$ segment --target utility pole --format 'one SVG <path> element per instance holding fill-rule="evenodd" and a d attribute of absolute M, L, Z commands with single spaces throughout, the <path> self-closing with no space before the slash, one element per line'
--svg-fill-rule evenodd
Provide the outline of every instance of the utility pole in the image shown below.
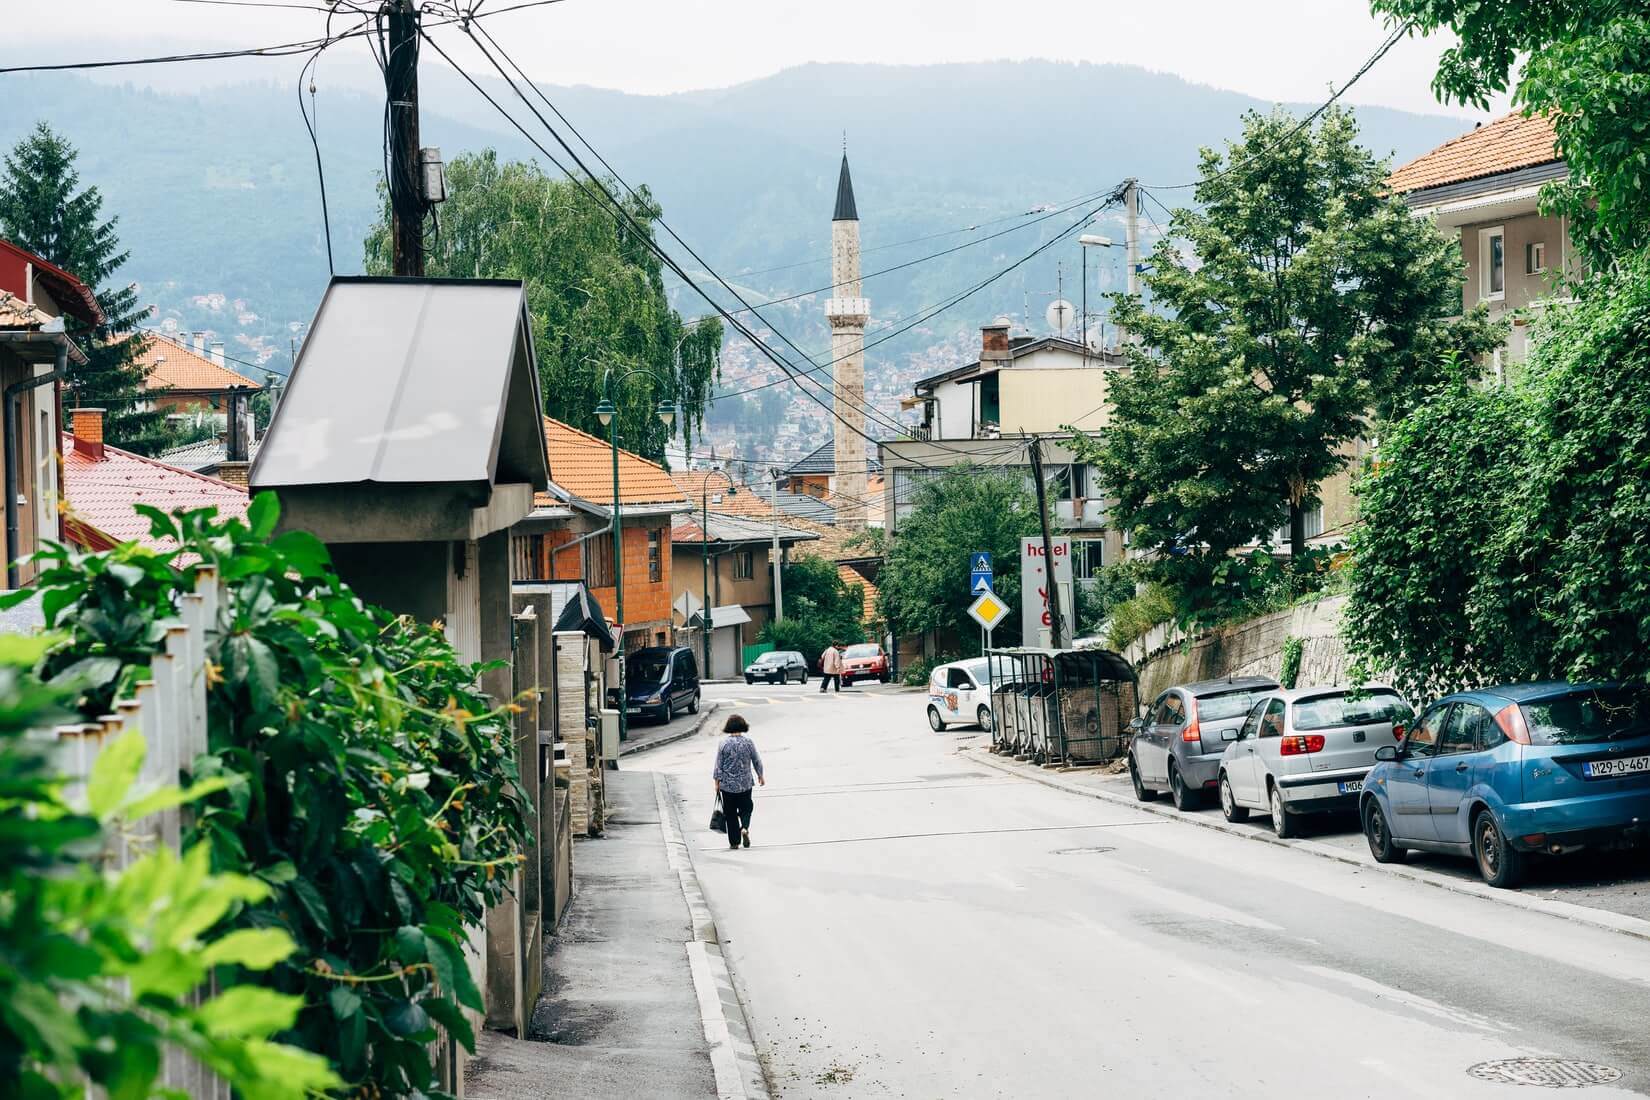
<path fill-rule="evenodd" d="M 1126 216 L 1126 238 L 1127 294 L 1138 295 L 1140 291 L 1139 269 L 1140 265 L 1139 230 L 1139 190 L 1137 180 L 1131 177 L 1125 181 L 1124 197 Z"/>
<path fill-rule="evenodd" d="M 420 151 L 417 66 L 420 41 L 420 14 L 414 0 L 385 0 L 381 12 L 388 29 L 385 70 L 386 91 L 389 112 L 390 178 L 387 183 L 391 200 L 393 272 L 396 276 L 424 276 L 423 220 L 425 208 Z"/>
<path fill-rule="evenodd" d="M 1055 577 L 1055 563 L 1052 551 L 1052 538 L 1045 496 L 1041 437 L 1034 435 L 1031 440 L 1029 453 L 1040 524 L 1044 559 L 1044 572 L 1050 621 L 1052 649 L 1064 649 L 1065 630 L 1062 616 L 1061 597 Z"/>
<path fill-rule="evenodd" d="M 777 501 L 778 470 L 770 468 L 770 502 L 773 513 L 772 549 L 774 594 L 774 621 L 783 621 L 782 563 L 778 522 L 779 512 Z"/>

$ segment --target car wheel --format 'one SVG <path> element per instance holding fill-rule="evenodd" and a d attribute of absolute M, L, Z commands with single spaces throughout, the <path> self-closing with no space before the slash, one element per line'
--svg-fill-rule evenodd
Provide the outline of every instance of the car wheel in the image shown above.
<path fill-rule="evenodd" d="M 992 731 L 992 713 L 989 707 L 982 705 L 977 708 L 977 723 L 982 730 L 988 732 Z"/>
<path fill-rule="evenodd" d="M 1498 888 L 1510 888 L 1517 885 L 1524 876 L 1525 854 L 1513 848 L 1489 811 L 1483 809 L 1473 822 L 1473 851 L 1482 878 L 1488 885 Z"/>
<path fill-rule="evenodd" d="M 945 728 L 945 724 L 936 707 L 930 705 L 927 709 L 927 713 L 929 724 L 932 730 L 936 732 L 943 732 Z"/>
<path fill-rule="evenodd" d="M 887 684 L 889 681 L 889 674 L 885 672 L 878 677 L 880 683 Z"/>
<path fill-rule="evenodd" d="M 801 673 L 799 682 L 805 686 L 808 682 L 808 674 L 804 669 Z"/>
<path fill-rule="evenodd" d="M 1241 823 L 1247 821 L 1250 815 L 1250 810 L 1236 803 L 1229 779 L 1225 772 L 1221 772 L 1219 779 L 1219 800 L 1223 815 L 1228 822 L 1235 823 Z"/>
<path fill-rule="evenodd" d="M 1282 797 L 1280 789 L 1274 784 L 1269 787 L 1269 799 L 1273 833 L 1280 839 L 1287 839 L 1297 836 L 1299 832 L 1299 825 L 1294 815 L 1290 814 Z"/>
<path fill-rule="evenodd" d="M 654 714 L 655 720 L 662 724 L 667 724 L 673 718 L 673 707 L 667 702 L 659 707 Z"/>
<path fill-rule="evenodd" d="M 746 675 L 745 678 L 747 685 L 754 685 L 754 676 L 750 675 Z"/>
<path fill-rule="evenodd" d="M 1156 800 L 1158 792 L 1144 786 L 1134 759 L 1131 755 L 1128 759 L 1128 767 L 1136 798 L 1142 802 L 1151 802 Z"/>
<path fill-rule="evenodd" d="M 1387 820 L 1377 800 L 1372 797 L 1366 800 L 1362 815 L 1364 831 L 1371 853 L 1376 862 L 1383 864 L 1404 862 L 1408 851 L 1394 843 Z"/>
<path fill-rule="evenodd" d="M 1173 803 L 1177 810 L 1184 812 L 1200 808 L 1201 801 L 1200 792 L 1187 787 L 1178 767 L 1171 762 L 1169 773 L 1170 790 Z"/>
<path fill-rule="evenodd" d="M 687 712 L 690 714 L 697 714 L 699 710 L 700 700 L 700 694 L 696 690 L 687 704 Z"/>

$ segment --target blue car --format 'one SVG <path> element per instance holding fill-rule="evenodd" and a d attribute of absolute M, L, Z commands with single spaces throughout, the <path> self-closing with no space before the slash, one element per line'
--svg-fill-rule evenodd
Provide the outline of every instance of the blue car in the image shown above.
<path fill-rule="evenodd" d="M 1643 685 L 1532 683 L 1448 695 L 1428 708 L 1398 744 L 1377 749 L 1377 763 L 1367 777 L 1360 806 L 1366 839 L 1377 862 L 1398 862 L 1412 849 L 1472 856 L 1488 885 L 1510 888 L 1521 879 L 1530 852 L 1560 854 L 1581 848 L 1638 842 L 1650 824 L 1650 690 Z"/>

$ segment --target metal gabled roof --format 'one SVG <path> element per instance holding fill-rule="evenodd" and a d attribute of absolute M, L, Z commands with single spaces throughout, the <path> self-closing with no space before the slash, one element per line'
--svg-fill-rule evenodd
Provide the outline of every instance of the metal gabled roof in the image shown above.
<path fill-rule="evenodd" d="M 491 485 L 522 482 L 543 490 L 549 483 L 537 372 L 525 295 L 521 281 L 338 277 L 330 282 L 251 474 L 254 488 L 319 487 L 334 485 Z"/>
<path fill-rule="evenodd" d="M 857 212 L 847 158 L 844 151 L 841 163 L 835 206 L 832 221 L 858 221 Z"/>

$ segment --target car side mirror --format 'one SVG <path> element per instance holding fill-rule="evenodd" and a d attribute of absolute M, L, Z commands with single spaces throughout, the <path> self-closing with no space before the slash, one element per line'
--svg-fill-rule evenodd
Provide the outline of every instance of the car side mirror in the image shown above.
<path fill-rule="evenodd" d="M 1222 731 L 1221 736 L 1222 741 L 1235 741 L 1241 738 L 1241 729 L 1227 729 Z"/>
<path fill-rule="evenodd" d="M 1145 725 L 1144 718 L 1136 717 L 1129 722 L 1129 729 L 1135 733 L 1139 733 L 1144 729 Z"/>
<path fill-rule="evenodd" d="M 1382 745 L 1377 748 L 1374 755 L 1377 761 L 1396 762 L 1401 755 L 1399 746 L 1393 745 Z"/>

